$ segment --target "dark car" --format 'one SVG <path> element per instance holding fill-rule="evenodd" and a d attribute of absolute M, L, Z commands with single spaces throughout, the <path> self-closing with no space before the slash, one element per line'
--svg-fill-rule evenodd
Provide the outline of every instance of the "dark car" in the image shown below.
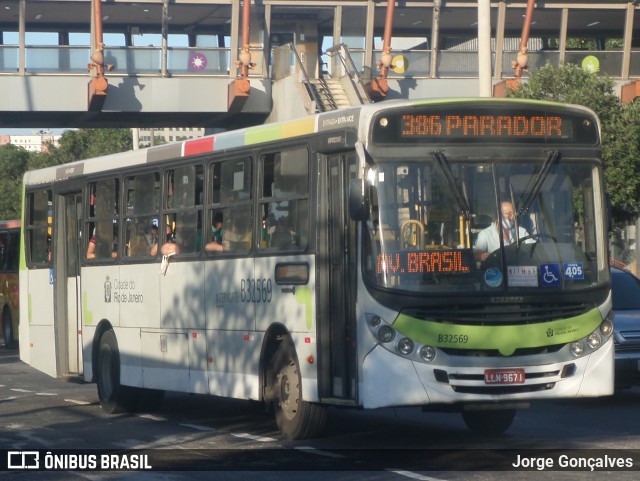
<path fill-rule="evenodd" d="M 640 279 L 628 271 L 611 267 L 613 312 L 614 318 L 614 330 L 616 381 L 616 387 L 629 387 L 635 384 L 640 385 Z"/>

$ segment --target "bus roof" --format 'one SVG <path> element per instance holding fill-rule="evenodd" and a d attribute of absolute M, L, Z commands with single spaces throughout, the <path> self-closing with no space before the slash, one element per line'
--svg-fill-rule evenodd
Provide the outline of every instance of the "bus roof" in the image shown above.
<path fill-rule="evenodd" d="M 520 103 L 530 105 L 571 108 L 593 116 L 593 111 L 581 106 L 526 99 L 480 98 L 463 98 L 439 99 L 399 100 L 392 100 L 321 113 L 293 120 L 251 127 L 219 133 L 203 137 L 137 150 L 133 150 L 26 172 L 23 180 L 25 185 L 34 185 L 59 181 L 84 175 L 111 171 L 129 167 L 200 155 L 236 150 L 273 141 L 296 138 L 312 134 L 350 129 L 359 130 L 379 110 L 411 105 L 417 106 L 430 104 L 436 106 L 461 104 L 481 104 Z"/>

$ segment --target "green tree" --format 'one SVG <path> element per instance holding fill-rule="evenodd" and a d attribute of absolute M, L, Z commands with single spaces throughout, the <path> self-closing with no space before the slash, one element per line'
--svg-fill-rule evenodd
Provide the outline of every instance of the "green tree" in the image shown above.
<path fill-rule="evenodd" d="M 621 111 L 621 115 L 613 119 L 608 127 L 604 148 L 605 166 L 605 178 L 616 220 L 629 220 L 636 217 L 640 214 L 640 103 L 634 102 L 624 106 Z"/>
<path fill-rule="evenodd" d="M 588 107 L 595 111 L 601 119 L 604 129 L 612 119 L 620 115 L 622 104 L 614 92 L 615 83 L 611 78 L 592 74 L 584 71 L 576 65 L 567 65 L 559 68 L 548 64 L 531 74 L 526 82 L 522 82 L 516 90 L 507 94 L 511 97 L 538 99 L 559 102 L 578 104 Z"/>
<path fill-rule="evenodd" d="M 59 140 L 58 147 L 50 150 L 50 154 L 52 157 L 53 164 L 60 164 L 131 150 L 133 145 L 132 135 L 130 129 L 80 129 L 76 130 L 68 130 L 63 133 Z"/>
<path fill-rule="evenodd" d="M 0 147 L 0 212 L 0 219 L 9 219 L 20 218 L 21 206 L 22 178 L 26 171 L 47 167 L 128 150 L 132 149 L 132 135 L 130 129 L 80 129 L 65 131 L 60 138 L 58 146 L 48 145 L 48 152 L 29 152 L 22 148 L 9 144 Z"/>
<path fill-rule="evenodd" d="M 508 97 L 528 98 L 578 104 L 586 106 L 596 112 L 602 123 L 602 141 L 606 188 L 610 195 L 615 219 L 622 220 L 637 216 L 640 212 L 640 106 L 636 104 L 623 105 L 614 92 L 614 81 L 608 77 L 586 72 L 574 64 L 556 68 L 548 64 L 531 74 L 527 82 L 523 82 L 515 91 L 508 93 Z"/>
<path fill-rule="evenodd" d="M 21 212 L 21 193 L 22 178 L 28 166 L 30 156 L 29 152 L 22 148 L 9 144 L 0 146 L 0 193 L 0 219 L 19 219 Z"/>

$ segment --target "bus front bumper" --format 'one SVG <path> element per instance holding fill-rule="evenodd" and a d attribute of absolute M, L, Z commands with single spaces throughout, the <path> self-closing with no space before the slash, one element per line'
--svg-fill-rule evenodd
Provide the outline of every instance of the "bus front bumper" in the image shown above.
<path fill-rule="evenodd" d="M 502 358 L 471 358 L 461 361 L 456 366 L 420 363 L 400 357 L 379 346 L 372 350 L 364 360 L 360 396 L 363 408 L 376 408 L 396 406 L 417 406 L 435 403 L 444 404 L 471 402 L 500 402 L 543 399 L 604 396 L 614 394 L 614 343 L 610 338 L 600 349 L 580 358 L 540 365 L 520 365 L 518 359 Z M 521 368 L 525 373 L 524 382 L 513 384 L 486 383 L 484 370 Z"/>

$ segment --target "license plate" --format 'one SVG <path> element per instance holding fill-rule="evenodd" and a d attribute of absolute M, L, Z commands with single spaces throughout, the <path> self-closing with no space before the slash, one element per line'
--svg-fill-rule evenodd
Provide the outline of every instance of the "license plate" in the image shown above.
<path fill-rule="evenodd" d="M 525 381 L 525 370 L 520 368 L 514 368 L 510 369 L 485 369 L 484 376 L 485 384 L 523 384 Z"/>

